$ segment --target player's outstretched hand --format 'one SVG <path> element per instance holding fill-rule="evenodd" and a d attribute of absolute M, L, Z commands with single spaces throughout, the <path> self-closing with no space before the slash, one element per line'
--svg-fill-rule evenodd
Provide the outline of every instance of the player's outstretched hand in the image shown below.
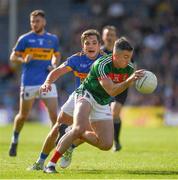
<path fill-rule="evenodd" d="M 40 95 L 42 93 L 46 93 L 50 91 L 51 91 L 52 88 L 50 83 L 46 83 L 46 82 L 40 87 L 39 91 Z"/>

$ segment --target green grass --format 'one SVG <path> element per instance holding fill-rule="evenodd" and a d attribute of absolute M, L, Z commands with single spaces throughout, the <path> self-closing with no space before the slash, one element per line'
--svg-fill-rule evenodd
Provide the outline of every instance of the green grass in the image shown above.
<path fill-rule="evenodd" d="M 106 152 L 97 149 L 87 144 L 82 145 L 75 150 L 72 163 L 69 168 L 64 170 L 57 167 L 59 173 L 50 175 L 40 171 L 36 172 L 32 172 L 26 171 L 26 168 L 33 164 L 38 156 L 43 141 L 49 129 L 48 127 L 38 124 L 26 123 L 24 128 L 21 134 L 19 147 L 18 148 L 18 156 L 13 158 L 8 156 L 8 151 L 11 135 L 12 125 L 4 127 L 0 127 L 0 178 L 3 179 L 76 179 L 118 179 L 122 178 L 137 179 L 178 179 L 178 129 L 175 127 L 145 128 L 125 127 L 122 130 L 122 142 L 123 148 L 120 152 L 114 153 L 111 150 Z"/>

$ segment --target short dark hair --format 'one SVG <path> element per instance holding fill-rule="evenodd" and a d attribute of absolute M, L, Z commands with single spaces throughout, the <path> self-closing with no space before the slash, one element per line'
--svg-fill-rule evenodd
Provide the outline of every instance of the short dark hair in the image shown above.
<path fill-rule="evenodd" d="M 122 37 L 120 38 L 115 41 L 114 50 L 117 51 L 122 50 L 133 51 L 134 49 L 132 45 L 130 43 L 126 37 Z"/>
<path fill-rule="evenodd" d="M 30 17 L 35 16 L 40 16 L 44 18 L 45 18 L 45 12 L 43 10 L 37 9 L 39 10 L 35 10 L 30 13 Z"/>
<path fill-rule="evenodd" d="M 84 31 L 81 36 L 81 43 L 83 44 L 85 39 L 89 36 L 95 35 L 96 36 L 98 41 L 99 41 L 99 44 L 101 42 L 101 38 L 100 34 L 97 30 L 93 29 L 89 29 L 85 31 Z"/>

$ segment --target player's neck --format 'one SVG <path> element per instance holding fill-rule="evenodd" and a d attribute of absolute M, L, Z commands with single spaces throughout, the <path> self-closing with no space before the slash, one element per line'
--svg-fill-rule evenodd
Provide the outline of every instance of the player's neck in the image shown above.
<path fill-rule="evenodd" d="M 109 51 L 113 51 L 113 45 L 108 44 L 108 45 L 105 46 L 105 48 Z"/>
<path fill-rule="evenodd" d="M 113 59 L 113 55 L 112 57 L 112 63 L 115 69 L 116 68 L 123 68 L 121 67 L 120 67 L 116 60 Z"/>
<path fill-rule="evenodd" d="M 101 52 L 97 52 L 97 54 L 96 55 L 91 57 L 92 56 L 90 56 L 85 52 L 83 50 L 81 51 L 83 55 L 84 55 L 91 60 L 96 60 L 98 57 L 100 53 Z"/>
<path fill-rule="evenodd" d="M 99 54 L 98 54 L 94 57 L 89 57 L 88 55 L 88 58 L 92 60 L 96 60 Z"/>
<path fill-rule="evenodd" d="M 38 35 L 43 35 L 45 33 L 45 29 L 42 30 L 37 32 L 38 31 L 31 31 Z"/>

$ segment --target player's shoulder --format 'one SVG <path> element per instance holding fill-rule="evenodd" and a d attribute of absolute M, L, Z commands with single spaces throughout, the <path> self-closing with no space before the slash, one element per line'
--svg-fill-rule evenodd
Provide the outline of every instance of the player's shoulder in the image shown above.
<path fill-rule="evenodd" d="M 128 67 L 134 70 L 135 69 L 135 65 L 131 62 L 129 62 Z"/>
<path fill-rule="evenodd" d="M 100 57 L 98 63 L 104 63 L 105 64 L 107 62 L 111 62 L 112 60 L 112 54 L 108 54 L 104 53 L 104 55 Z"/>
<path fill-rule="evenodd" d="M 70 59 L 78 59 L 79 57 L 83 57 L 84 55 L 84 53 L 82 51 L 80 52 L 75 53 L 68 58 Z"/>
<path fill-rule="evenodd" d="M 100 57 L 100 58 L 95 61 L 94 65 L 100 67 L 104 67 L 110 64 L 111 64 L 112 60 L 112 54 L 105 54 L 105 55 Z"/>
<path fill-rule="evenodd" d="M 26 33 L 24 35 L 23 33 L 20 37 L 19 35 L 19 38 L 18 40 L 22 40 L 27 39 L 32 36 L 33 33 L 31 31 Z"/>
<path fill-rule="evenodd" d="M 46 32 L 45 35 L 51 38 L 58 39 L 58 36 L 55 34 L 48 32 Z"/>

